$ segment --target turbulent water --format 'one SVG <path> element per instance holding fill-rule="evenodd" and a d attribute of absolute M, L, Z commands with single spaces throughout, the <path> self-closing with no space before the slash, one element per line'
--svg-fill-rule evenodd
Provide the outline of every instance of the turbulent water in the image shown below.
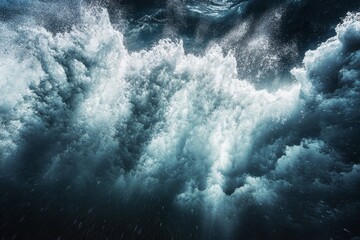
<path fill-rule="evenodd" d="M 0 0 L 0 239 L 273 239 L 360 239 L 360 5 L 358 1 L 285 0 L 271 1 L 249 0 L 88 1 L 14 0 Z"/>

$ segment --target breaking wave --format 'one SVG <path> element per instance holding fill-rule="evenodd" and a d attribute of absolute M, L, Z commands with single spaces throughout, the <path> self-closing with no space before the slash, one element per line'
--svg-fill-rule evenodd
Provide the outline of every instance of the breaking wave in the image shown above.
<path fill-rule="evenodd" d="M 218 43 L 211 44 L 201 53 L 188 52 L 182 40 L 163 38 L 147 49 L 128 50 L 121 28 L 114 28 L 106 8 L 84 7 L 78 9 L 77 23 L 59 32 L 37 24 L 6 21 L 0 22 L 0 178 L 2 219 L 0 228 L 4 237 L 10 236 L 21 239 L 32 231 L 34 238 L 71 238 L 75 236 L 87 239 L 195 238 L 210 239 L 264 238 L 279 239 L 291 238 L 326 239 L 335 237 L 350 238 L 359 234 L 356 223 L 360 209 L 358 188 L 360 181 L 359 150 L 360 90 L 360 15 L 350 12 L 336 28 L 336 36 L 329 38 L 314 50 L 306 52 L 302 65 L 292 69 L 290 74 L 281 74 L 275 71 L 281 64 L 274 44 L 267 34 L 248 38 L 245 50 L 228 50 L 229 42 L 242 32 L 229 33 Z M 209 12 L 201 13 L 211 17 L 228 9 L 238 8 L 242 3 L 214 2 Z M 293 45 L 286 45 L 286 56 L 296 56 Z M 255 66 L 259 67 L 248 74 L 242 72 Z M 274 81 L 269 88 L 259 83 Z M 188 6 L 195 13 L 197 8 Z M 252 65 L 245 65 L 255 58 Z M 50 224 L 45 231 L 46 220 Z M 271 74 L 260 75 L 269 70 Z"/>

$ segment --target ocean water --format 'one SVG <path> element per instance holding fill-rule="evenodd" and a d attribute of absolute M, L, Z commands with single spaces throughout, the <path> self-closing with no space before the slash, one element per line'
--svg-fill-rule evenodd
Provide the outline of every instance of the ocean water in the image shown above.
<path fill-rule="evenodd" d="M 354 1 L 220 1 L 39 1 L 0 1 L 0 239 L 359 239 L 358 217 L 360 213 L 360 5 Z"/>

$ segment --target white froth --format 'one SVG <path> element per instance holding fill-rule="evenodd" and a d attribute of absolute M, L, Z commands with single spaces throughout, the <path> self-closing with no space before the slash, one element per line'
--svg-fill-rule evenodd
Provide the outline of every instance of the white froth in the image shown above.
<path fill-rule="evenodd" d="M 59 141 L 47 151 L 49 158 L 46 168 L 42 173 L 47 179 L 80 169 L 76 179 L 94 178 L 97 167 L 106 161 L 110 169 L 105 175 L 127 194 L 134 189 L 143 192 L 155 192 L 165 186 L 178 186 L 175 204 L 187 208 L 201 205 L 208 219 L 220 219 L 226 215 L 226 221 L 232 222 L 236 211 L 241 211 L 245 198 L 260 204 L 269 205 L 279 197 L 275 187 L 296 185 L 301 177 L 298 172 L 301 165 L 308 173 L 322 168 L 326 171 L 333 169 L 335 157 L 322 150 L 327 147 L 323 141 L 304 139 L 300 144 L 286 147 L 282 157 L 275 159 L 266 159 L 272 152 L 255 164 L 269 172 L 260 176 L 252 176 L 247 171 L 255 162 L 253 154 L 258 142 L 270 131 L 286 124 L 288 120 L 298 116 L 305 102 L 300 93 L 317 95 L 329 87 L 317 82 L 323 75 L 328 65 L 340 66 L 344 60 L 338 55 L 344 52 L 344 47 L 354 45 L 349 39 L 358 38 L 359 28 L 358 15 L 350 17 L 337 28 L 338 36 L 330 39 L 315 50 L 307 52 L 304 61 L 304 67 L 291 71 L 299 83 L 281 87 L 277 91 L 257 90 L 251 83 L 251 79 L 240 79 L 237 70 L 237 62 L 231 51 L 227 54 L 217 45 L 207 50 L 203 56 L 186 54 L 182 43 L 164 39 L 150 49 L 129 53 L 124 45 L 122 34 L 111 26 L 106 10 L 83 10 L 82 21 L 67 32 L 55 35 L 40 27 L 21 27 L 15 32 L 1 25 L 6 34 L 1 34 L 1 47 L 6 47 L 9 51 L 2 50 L 0 57 L 0 122 L 0 155 L 3 162 L 10 161 L 26 141 L 25 137 L 33 130 L 44 131 L 43 136 L 54 134 Z M 269 47 L 268 39 L 260 37 L 249 43 L 248 47 L 266 52 Z M 272 54 L 265 64 L 277 66 L 278 58 Z M 356 73 L 343 69 L 344 82 Z M 333 103 L 331 99 L 324 102 L 327 106 L 319 104 L 318 108 L 326 108 Z M 319 159 L 318 163 L 312 163 L 310 159 Z M 353 172 L 358 172 L 358 166 L 354 166 Z M 308 156 L 310 160 L 304 160 L 301 156 Z M 291 178 L 291 173 L 295 174 L 296 181 Z M 322 173 L 314 173 L 318 178 Z M 10 51 L 16 45 L 20 46 Z"/>
<path fill-rule="evenodd" d="M 147 179 L 157 179 L 162 182 L 164 177 L 187 178 L 185 182 L 193 182 L 192 178 L 186 177 L 189 173 L 202 175 L 209 195 L 207 201 L 217 201 L 225 194 L 220 190 L 225 183 L 229 171 L 238 170 L 247 164 L 254 134 L 265 125 L 285 121 L 297 107 L 300 88 L 296 85 L 270 93 L 264 90 L 259 91 L 246 81 L 237 78 L 236 60 L 231 53 L 224 55 L 220 47 L 215 46 L 207 51 L 204 56 L 196 56 L 185 53 L 182 42 L 175 43 L 169 40 L 163 40 L 151 49 L 129 54 L 124 46 L 121 33 L 113 29 L 104 10 L 83 11 L 82 22 L 70 31 L 54 35 L 41 28 L 20 28 L 17 33 L 10 32 L 12 36 L 20 35 L 25 39 L 20 47 L 31 49 L 27 60 L 20 60 L 12 55 L 3 59 L 1 84 L 4 88 L 2 108 L 18 114 L 7 120 L 8 124 L 1 127 L 5 137 L 0 143 L 15 151 L 14 145 L 19 144 L 20 140 L 14 140 L 10 135 L 11 127 L 26 125 L 30 121 L 46 121 L 46 118 L 53 118 L 68 124 L 67 134 L 77 133 L 78 137 L 70 137 L 75 141 L 64 147 L 64 152 L 58 152 L 53 158 L 51 172 L 55 171 L 60 159 L 69 156 L 82 147 L 87 146 L 89 153 L 81 153 L 87 155 L 94 151 L 100 160 L 103 152 L 115 152 L 118 147 L 115 135 L 119 132 L 126 133 L 126 121 L 131 118 L 133 109 L 138 107 L 146 109 L 155 108 L 153 113 L 141 120 L 152 124 L 152 131 L 148 141 L 144 142 L 143 151 L 131 176 Z M 24 111 L 33 111 L 28 119 L 19 120 Z M 17 75 L 10 68 L 15 64 L 23 70 Z M 53 113 L 45 118 L 38 111 Z M 123 139 L 129 136 L 118 136 Z M 55 114 L 69 114 L 63 116 Z"/>

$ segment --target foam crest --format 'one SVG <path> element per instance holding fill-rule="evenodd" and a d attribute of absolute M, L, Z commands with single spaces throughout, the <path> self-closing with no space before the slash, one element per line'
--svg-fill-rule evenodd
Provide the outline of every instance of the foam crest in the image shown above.
<path fill-rule="evenodd" d="M 46 190 L 49 197 L 63 184 L 66 190 L 73 189 L 68 200 L 76 200 L 78 192 L 98 196 L 95 201 L 88 200 L 89 205 L 105 200 L 117 206 L 127 216 L 134 215 L 128 208 L 138 212 L 167 208 L 175 216 L 196 213 L 203 226 L 204 238 L 214 239 L 223 234 L 231 239 L 234 232 L 246 237 L 247 226 L 258 223 L 279 229 L 285 226 L 297 232 L 296 224 L 305 218 L 309 227 L 317 227 L 310 221 L 314 217 L 331 223 L 333 194 L 343 195 L 337 214 L 345 217 L 358 198 L 358 193 L 351 191 L 359 180 L 359 165 L 341 149 L 358 149 L 357 129 L 347 127 L 355 125 L 359 118 L 359 45 L 359 14 L 349 14 L 336 29 L 337 35 L 322 44 L 315 50 L 307 52 L 303 61 L 304 66 L 291 71 L 298 82 L 285 79 L 286 85 L 279 84 L 274 91 L 256 89 L 253 79 L 242 79 L 234 52 L 224 52 L 220 46 L 215 44 L 201 55 L 188 54 L 181 40 L 163 39 L 149 49 L 130 53 L 125 45 L 122 33 L 112 27 L 107 10 L 96 8 L 82 9 L 79 22 L 67 31 L 55 34 L 42 27 L 18 23 L 15 30 L 7 23 L 0 23 L 0 52 L 0 137 L 1 175 L 24 185 Z M 275 51 L 268 37 L 251 38 L 243 53 L 258 52 L 256 59 L 264 52 L 270 53 L 264 68 L 279 66 L 270 59 Z M 309 212 L 306 217 L 299 210 L 298 201 Z M 280 219 L 274 223 L 268 220 L 275 217 Z M 209 228 L 217 230 L 212 234 Z"/>

